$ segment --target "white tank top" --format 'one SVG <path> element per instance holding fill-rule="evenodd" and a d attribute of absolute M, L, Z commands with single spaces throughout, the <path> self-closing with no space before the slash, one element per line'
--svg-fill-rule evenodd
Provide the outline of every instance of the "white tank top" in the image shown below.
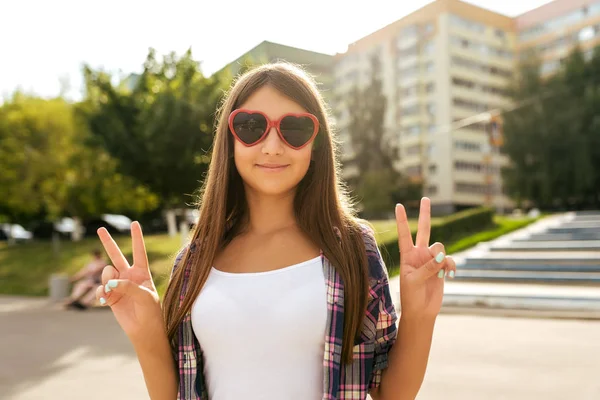
<path fill-rule="evenodd" d="M 192 306 L 191 317 L 194 332 L 202 348 L 204 363 L 204 374 L 210 400 L 273 400 L 277 399 L 302 400 L 321 399 L 323 395 L 323 376 L 324 344 L 327 315 L 326 289 L 320 256 L 308 261 L 277 270 L 258 273 L 226 273 L 213 268 L 200 294 Z"/>

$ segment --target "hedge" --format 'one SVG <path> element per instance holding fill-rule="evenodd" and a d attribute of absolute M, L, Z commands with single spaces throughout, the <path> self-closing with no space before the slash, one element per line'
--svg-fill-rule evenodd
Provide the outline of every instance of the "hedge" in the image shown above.
<path fill-rule="evenodd" d="M 494 215 L 494 210 L 486 207 L 481 207 L 467 210 L 453 214 L 445 218 L 441 221 L 431 226 L 431 230 L 430 243 L 440 242 L 445 244 L 476 232 L 484 230 L 494 225 L 493 219 Z M 400 263 L 400 256 L 398 240 L 394 239 L 383 243 L 378 244 L 385 262 L 389 269 L 397 267 Z M 416 232 L 416 228 L 411 233 L 415 238 Z"/>

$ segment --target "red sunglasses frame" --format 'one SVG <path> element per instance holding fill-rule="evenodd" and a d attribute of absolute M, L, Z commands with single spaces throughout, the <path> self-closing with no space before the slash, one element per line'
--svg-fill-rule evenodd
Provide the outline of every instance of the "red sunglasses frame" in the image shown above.
<path fill-rule="evenodd" d="M 271 120 L 265 113 L 256 110 L 242 109 L 235 109 L 229 116 L 228 121 L 229 129 L 236 139 L 242 144 L 247 147 L 255 146 L 265 139 L 272 128 L 275 127 L 279 136 L 284 143 L 293 149 L 298 150 L 308 145 L 316 136 L 319 130 L 319 121 L 312 113 L 289 113 L 282 115 L 278 120 Z M 283 119 L 288 116 L 295 117 L 308 117 L 314 122 L 314 130 L 310 138 L 306 142 L 306 143 L 298 147 L 291 145 L 285 138 L 280 129 L 280 124 Z M 235 116 L 240 113 L 255 114 L 259 114 L 263 116 L 267 122 L 267 126 L 264 132 L 258 140 L 250 144 L 245 143 L 236 133 L 233 127 L 233 123 Z"/>

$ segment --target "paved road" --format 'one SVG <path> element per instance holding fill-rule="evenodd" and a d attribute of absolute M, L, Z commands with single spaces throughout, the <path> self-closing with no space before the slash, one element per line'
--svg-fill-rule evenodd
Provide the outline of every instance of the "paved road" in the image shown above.
<path fill-rule="evenodd" d="M 600 321 L 549 320 L 449 315 L 439 316 L 427 377 L 418 400 L 498 400 L 502 399 L 519 400 L 600 400 Z M 107 309 L 82 313 L 73 311 L 65 312 L 26 302 L 16 303 L 0 299 L 0 398 L 7 400 L 62 400 L 147 399 L 142 376 L 135 357 L 126 338 Z"/>

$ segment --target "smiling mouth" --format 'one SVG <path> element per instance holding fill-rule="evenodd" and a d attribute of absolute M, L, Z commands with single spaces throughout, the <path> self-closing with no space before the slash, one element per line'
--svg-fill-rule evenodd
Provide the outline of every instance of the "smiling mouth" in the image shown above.
<path fill-rule="evenodd" d="M 290 165 L 282 164 L 256 164 L 256 166 L 267 171 L 279 171 L 284 169 Z"/>

